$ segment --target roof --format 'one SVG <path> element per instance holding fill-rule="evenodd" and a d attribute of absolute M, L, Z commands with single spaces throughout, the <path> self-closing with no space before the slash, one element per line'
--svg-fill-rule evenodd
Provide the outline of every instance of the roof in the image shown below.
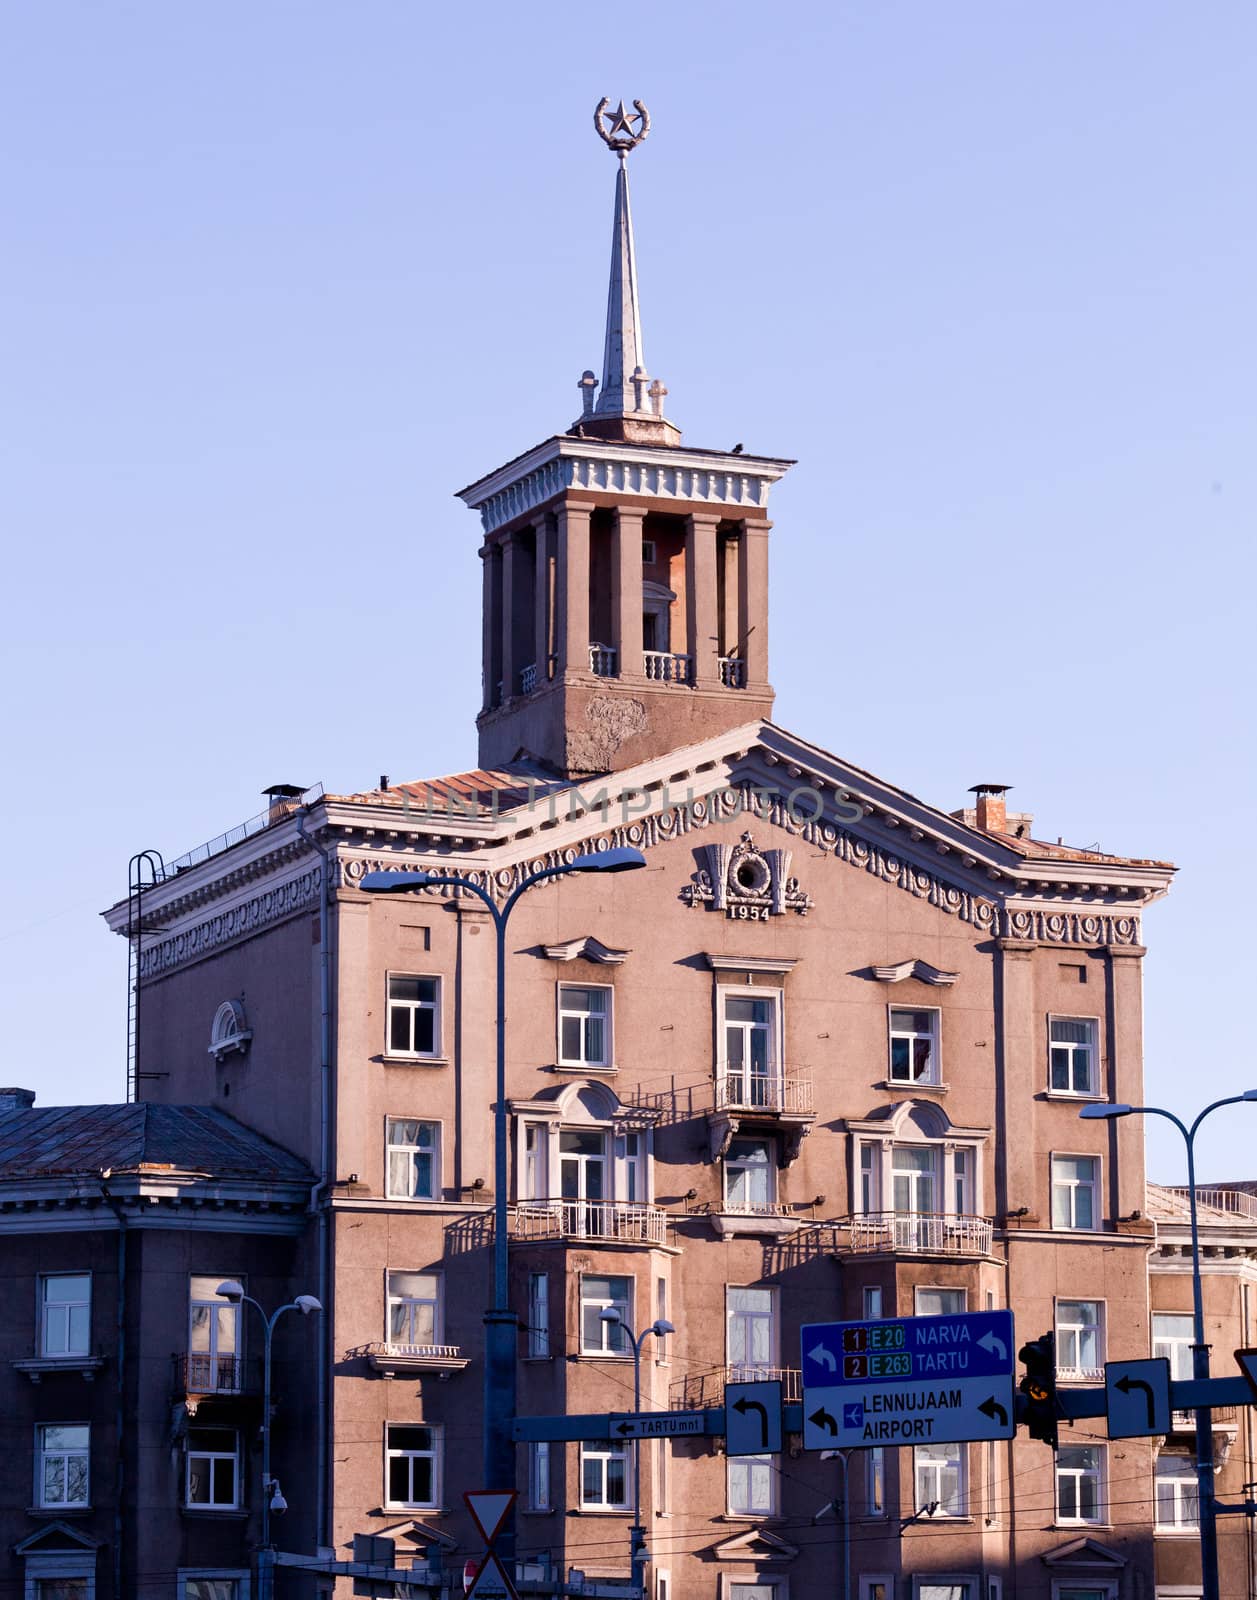
<path fill-rule="evenodd" d="M 395 804 L 405 809 L 439 810 L 446 815 L 484 816 L 494 814 L 562 792 L 574 786 L 572 780 L 559 777 L 538 763 L 526 760 L 510 763 L 500 769 L 474 769 L 461 773 L 391 785 L 386 788 L 349 795 L 328 795 L 327 799 L 341 803 L 379 806 Z"/>
<path fill-rule="evenodd" d="M 1099 864 L 1123 864 L 1172 869 L 1173 863 L 1149 858 L 1131 858 L 1084 848 L 1073 847 L 989 829 L 988 836 L 998 840 L 1027 859 L 1051 859 L 1075 862 L 1091 862 Z"/>
<path fill-rule="evenodd" d="M 97 1174 L 106 1167 L 119 1174 L 163 1170 L 206 1172 L 216 1177 L 236 1177 L 275 1182 L 313 1182 L 313 1174 L 301 1159 L 213 1107 L 140 1103 L 32 1108 L 0 1115 L 0 1180 Z"/>

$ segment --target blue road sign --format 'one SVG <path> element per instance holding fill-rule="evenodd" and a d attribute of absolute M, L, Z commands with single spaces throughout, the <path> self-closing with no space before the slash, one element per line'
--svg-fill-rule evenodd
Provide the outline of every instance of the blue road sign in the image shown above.
<path fill-rule="evenodd" d="M 780 1453 L 783 1444 L 782 1386 L 779 1380 L 727 1384 L 725 1390 L 725 1408 L 726 1456 L 735 1456 Z"/>
<path fill-rule="evenodd" d="M 801 1329 L 804 1448 L 817 1449 L 862 1445 L 940 1442 L 1011 1438 L 1014 1432 L 1013 1383 L 1015 1344 L 1011 1311 L 1002 1311 L 807 1325 Z"/>
<path fill-rule="evenodd" d="M 1109 1438 L 1162 1436 L 1169 1433 L 1171 1424 L 1170 1370 L 1167 1358 L 1147 1358 L 1105 1363 L 1105 1382 Z"/>

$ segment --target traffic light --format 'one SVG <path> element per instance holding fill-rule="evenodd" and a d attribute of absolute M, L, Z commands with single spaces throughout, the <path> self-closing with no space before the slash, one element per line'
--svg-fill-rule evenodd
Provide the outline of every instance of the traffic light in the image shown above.
<path fill-rule="evenodd" d="M 1056 1387 L 1055 1337 L 1053 1331 L 1025 1344 L 1018 1353 L 1026 1371 L 1018 1386 L 1025 1399 L 1024 1418 L 1030 1437 L 1046 1442 L 1055 1452 L 1058 1446 L 1058 1411 Z"/>

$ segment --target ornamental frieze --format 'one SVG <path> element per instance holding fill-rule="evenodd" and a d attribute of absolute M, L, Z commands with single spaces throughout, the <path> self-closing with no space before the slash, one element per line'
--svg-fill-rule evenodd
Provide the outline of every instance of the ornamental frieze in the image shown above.
<path fill-rule="evenodd" d="M 201 959 L 214 951 L 260 931 L 318 903 L 321 894 L 322 868 L 317 866 L 304 873 L 178 933 L 155 939 L 142 949 L 139 965 L 141 979 L 149 980 L 182 965 Z"/>

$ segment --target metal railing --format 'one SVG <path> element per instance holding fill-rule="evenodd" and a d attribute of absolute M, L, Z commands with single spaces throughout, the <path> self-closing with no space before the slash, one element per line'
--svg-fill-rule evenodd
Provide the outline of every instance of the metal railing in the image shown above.
<path fill-rule="evenodd" d="M 521 693 L 525 695 L 530 695 L 535 691 L 537 682 L 537 667 L 535 663 L 521 667 L 520 673 Z"/>
<path fill-rule="evenodd" d="M 746 662 L 740 658 L 732 656 L 718 658 L 721 683 L 726 687 L 740 689 L 745 687 L 746 681 Z"/>
<path fill-rule="evenodd" d="M 1244 1191 L 1215 1187 L 1198 1187 L 1196 1192 L 1198 1207 L 1257 1221 L 1257 1197 Z M 1185 1186 L 1173 1186 L 1149 1184 L 1148 1189 L 1152 1194 L 1162 1196 L 1181 1204 L 1186 1214 L 1189 1201 L 1189 1189 Z"/>
<path fill-rule="evenodd" d="M 692 658 L 689 654 L 655 651 L 644 651 L 644 675 L 648 680 L 684 684 L 689 684 L 692 680 Z"/>
<path fill-rule="evenodd" d="M 714 1090 L 716 1110 L 755 1110 L 776 1114 L 810 1114 L 813 1110 L 813 1087 L 810 1073 L 800 1069 L 763 1075 L 737 1067 L 719 1066 Z"/>
<path fill-rule="evenodd" d="M 769 1201 L 737 1200 L 732 1198 L 706 1202 L 695 1208 L 695 1214 L 718 1215 L 780 1217 L 790 1218 L 796 1214 L 794 1208 L 789 1204 Z"/>
<path fill-rule="evenodd" d="M 172 1358 L 174 1367 L 174 1384 L 176 1392 L 187 1395 L 237 1395 L 261 1392 L 260 1370 L 256 1363 L 247 1366 L 243 1357 L 190 1351 L 185 1354 L 177 1354 Z"/>
<path fill-rule="evenodd" d="M 1056 1376 L 1059 1383 L 1102 1383 L 1105 1379 L 1104 1367 L 1089 1367 L 1058 1365 L 1056 1369 Z"/>
<path fill-rule="evenodd" d="M 666 1240 L 667 1213 L 659 1207 L 637 1203 L 568 1199 L 549 1199 L 517 1203 L 513 1209 L 512 1236 L 518 1240 L 569 1238 L 634 1243 L 664 1244 Z"/>
<path fill-rule="evenodd" d="M 796 1403 L 802 1399 L 802 1375 L 800 1369 L 786 1369 L 753 1363 L 733 1363 L 707 1372 L 686 1375 L 669 1385 L 669 1407 L 673 1409 L 690 1410 L 718 1408 L 724 1405 L 726 1385 L 732 1383 L 751 1383 L 763 1381 L 781 1381 L 783 1402 Z"/>
<path fill-rule="evenodd" d="M 595 676 L 607 677 L 616 676 L 617 650 L 613 647 L 591 642 L 589 648 L 590 670 Z"/>
<path fill-rule="evenodd" d="M 461 1359 L 461 1346 L 445 1344 L 431 1344 L 423 1345 L 399 1343 L 388 1341 L 376 1341 L 360 1348 L 356 1353 L 385 1356 L 402 1359 L 436 1361 L 453 1361 Z"/>
<path fill-rule="evenodd" d="M 990 1220 L 975 1216 L 920 1213 L 883 1212 L 852 1216 L 848 1220 L 850 1250 L 855 1253 L 884 1252 L 924 1253 L 964 1256 L 977 1256 L 990 1254 L 993 1226 Z"/>
<path fill-rule="evenodd" d="M 211 859 L 280 821 L 300 807 L 312 804 L 323 796 L 324 788 L 321 782 L 303 791 L 301 795 L 290 800 L 280 800 L 270 807 L 220 835 L 192 849 L 172 861 L 163 863 L 155 875 L 157 881 L 165 881 L 184 870 Z"/>

